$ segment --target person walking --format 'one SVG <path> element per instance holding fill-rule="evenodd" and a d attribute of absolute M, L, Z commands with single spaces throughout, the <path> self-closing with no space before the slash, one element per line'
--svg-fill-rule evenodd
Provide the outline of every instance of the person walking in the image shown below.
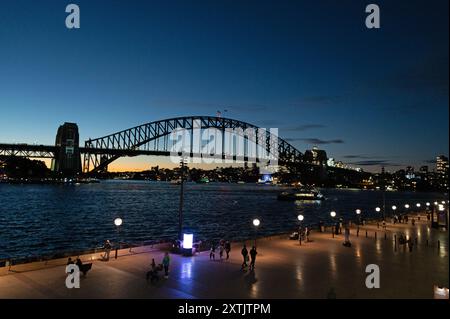
<path fill-rule="evenodd" d="M 256 258 L 257 253 L 256 248 L 254 245 L 250 251 L 251 262 L 250 265 L 250 270 L 254 270 L 255 266 Z"/>
<path fill-rule="evenodd" d="M 219 247 L 219 254 L 220 260 L 222 260 L 224 251 L 224 245 L 222 242 Z"/>
<path fill-rule="evenodd" d="M 345 229 L 344 235 L 345 239 L 343 245 L 347 247 L 350 247 L 351 245 L 350 238 L 349 240 L 350 236 L 350 229 L 348 224 L 346 224 Z"/>
<path fill-rule="evenodd" d="M 229 241 L 226 241 L 225 245 L 226 259 L 227 260 L 229 259 L 229 255 L 231 250 L 231 245 Z"/>
<path fill-rule="evenodd" d="M 244 243 L 243 249 L 242 247 L 241 253 L 243 257 L 243 261 L 241 269 L 245 269 L 247 266 L 248 255 L 248 251 L 245 244 Z"/>
<path fill-rule="evenodd" d="M 212 244 L 210 250 L 210 261 L 211 259 L 215 260 L 215 252 L 216 248 L 214 244 Z"/>
<path fill-rule="evenodd" d="M 112 248 L 112 246 L 109 240 L 106 240 L 105 244 L 104 245 L 104 249 L 105 251 L 103 257 L 102 255 L 103 260 L 108 261 L 109 261 L 110 253 L 110 252 Z"/>
<path fill-rule="evenodd" d="M 166 279 L 168 278 L 170 262 L 170 257 L 168 252 L 165 252 L 164 259 L 163 257 L 162 264 L 164 268 L 165 273 L 165 277 Z"/>

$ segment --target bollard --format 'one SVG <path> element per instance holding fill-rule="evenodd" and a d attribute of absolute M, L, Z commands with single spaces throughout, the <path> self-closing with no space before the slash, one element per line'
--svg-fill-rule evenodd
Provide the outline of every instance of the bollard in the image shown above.
<path fill-rule="evenodd" d="M 440 248 L 440 241 L 438 239 L 437 245 L 439 251 Z"/>
<path fill-rule="evenodd" d="M 395 233 L 394 238 L 394 251 L 397 251 L 397 236 Z"/>
<path fill-rule="evenodd" d="M 387 234 L 385 232 L 384 237 L 384 239 L 387 240 Z"/>
<path fill-rule="evenodd" d="M 359 226 L 357 229 L 357 237 L 359 237 Z"/>
<path fill-rule="evenodd" d="M 418 238 L 416 236 L 415 241 L 416 246 L 418 243 Z"/>
<path fill-rule="evenodd" d="M 366 239 L 368 237 L 368 233 L 366 229 Z"/>
<path fill-rule="evenodd" d="M 377 239 L 377 233 L 375 231 L 375 239 Z"/>
<path fill-rule="evenodd" d="M 428 238 L 426 241 L 426 246 L 430 245 L 429 244 Z"/>
<path fill-rule="evenodd" d="M 117 259 L 118 255 L 118 248 L 116 248 L 115 251 L 115 259 Z"/>
<path fill-rule="evenodd" d="M 380 224 L 379 226 L 379 222 L 377 222 L 377 228 L 379 228 Z"/>

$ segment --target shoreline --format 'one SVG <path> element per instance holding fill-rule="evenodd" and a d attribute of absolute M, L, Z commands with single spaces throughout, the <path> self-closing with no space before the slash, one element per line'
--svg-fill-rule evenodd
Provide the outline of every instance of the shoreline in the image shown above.
<path fill-rule="evenodd" d="M 105 253 L 102 247 L 89 249 L 80 251 L 69 251 L 58 254 L 36 257 L 36 260 L 32 260 L 21 262 L 14 263 L 14 259 L 2 259 L 0 262 L 0 276 L 6 275 L 17 272 L 32 271 L 66 265 L 68 258 L 85 257 L 81 260 L 90 262 L 101 261 L 101 255 Z M 158 251 L 168 251 L 172 253 L 173 241 L 155 241 L 155 242 L 142 245 L 121 245 L 120 248 L 113 248 L 111 251 L 111 259 L 115 258 L 117 249 L 117 258 L 139 254 L 143 254 Z M 365 220 L 364 224 L 358 225 L 350 220 L 350 229 L 356 230 L 358 227 L 362 232 L 361 236 L 371 236 L 366 230 L 375 227 L 382 233 L 382 228 L 381 219 Z M 237 240 L 230 240 L 230 243 L 235 244 L 255 241 L 263 241 L 277 239 L 287 239 L 292 232 L 283 232 L 281 233 L 253 238 L 249 238 Z M 323 224 L 324 229 L 323 233 L 319 230 L 320 226 L 318 225 L 308 226 L 312 234 L 324 234 L 331 233 L 330 227 L 334 227 L 329 224 Z M 417 214 L 397 214 L 403 216 L 407 215 L 409 219 L 416 218 L 418 222 L 425 221 L 428 225 L 427 213 L 423 211 Z M 203 241 L 195 254 L 198 254 L 209 250 L 209 241 Z M 377 231 L 371 230 L 376 239 Z M 343 236 L 343 231 L 335 236 Z"/>
<path fill-rule="evenodd" d="M 422 217 L 414 226 L 410 223 L 393 224 L 389 223 L 386 230 L 374 223 L 362 227 L 357 237 L 355 226 L 351 227 L 351 248 L 343 245 L 345 236 L 341 234 L 332 236 L 330 231 L 311 233 L 310 240 L 301 244 L 296 240 L 289 240 L 286 235 L 256 238 L 258 254 L 255 271 L 241 270 L 242 258 L 241 254 L 242 242 L 232 242 L 229 260 L 219 258 L 218 251 L 213 261 L 208 251 L 203 251 L 191 256 L 170 254 L 171 263 L 168 278 L 162 278 L 156 283 L 146 282 L 146 276 L 153 257 L 158 264 L 169 247 L 139 247 L 130 252 L 126 250 L 120 251 L 116 260 L 112 250 L 109 261 L 99 261 L 98 256 L 85 255 L 80 258 L 86 263 L 94 262 L 87 276 L 81 276 L 81 289 L 67 289 L 64 284 L 67 277 L 65 272 L 66 258 L 46 263 L 25 264 L 0 275 L 0 298 L 44 299 L 49 298 L 94 298 L 109 299 L 126 298 L 189 299 L 204 298 L 273 299 L 326 298 L 332 288 L 337 298 L 433 298 L 433 287 L 439 286 L 448 287 L 448 232 L 432 229 Z M 368 289 L 364 283 L 367 275 L 365 269 L 368 264 L 378 264 L 381 270 L 382 282 L 380 289 Z M 401 244 L 399 238 L 400 233 L 406 235 L 412 244 Z M 247 246 L 254 244 L 247 241 Z"/>

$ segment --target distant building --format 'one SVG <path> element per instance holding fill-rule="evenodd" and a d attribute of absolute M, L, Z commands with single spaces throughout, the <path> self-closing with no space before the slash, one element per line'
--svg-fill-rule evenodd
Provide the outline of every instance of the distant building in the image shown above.
<path fill-rule="evenodd" d="M 426 164 L 425 166 L 421 166 L 419 170 L 420 173 L 423 174 L 428 174 L 429 170 L 429 168 Z"/>
<path fill-rule="evenodd" d="M 335 163 L 336 165 L 334 158 L 329 158 L 327 161 L 327 166 L 331 167 L 335 167 Z"/>
<path fill-rule="evenodd" d="M 304 161 L 311 164 L 322 166 L 326 166 L 327 164 L 327 156 L 326 151 L 318 149 L 319 148 L 315 146 L 312 150 L 306 150 L 304 156 Z"/>
<path fill-rule="evenodd" d="M 449 161 L 447 157 L 443 155 L 436 157 L 436 171 L 438 183 L 440 188 L 447 189 L 448 189 L 449 186 L 448 182 L 449 176 Z"/>
<path fill-rule="evenodd" d="M 414 167 L 410 166 L 409 165 L 406 169 L 405 173 L 405 177 L 410 180 L 413 179 L 415 179 L 415 176 Z"/>
<path fill-rule="evenodd" d="M 338 161 L 335 163 L 335 167 L 340 168 L 346 168 L 346 166 L 342 161 Z"/>

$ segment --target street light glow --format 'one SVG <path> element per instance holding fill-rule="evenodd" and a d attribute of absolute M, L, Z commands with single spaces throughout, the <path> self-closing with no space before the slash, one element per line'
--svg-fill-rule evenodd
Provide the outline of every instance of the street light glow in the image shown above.
<path fill-rule="evenodd" d="M 116 218 L 114 221 L 115 226 L 121 226 L 123 222 L 124 221 L 120 218 Z"/>
<path fill-rule="evenodd" d="M 428 202 L 427 201 L 426 206 L 430 206 L 430 203 Z"/>
<path fill-rule="evenodd" d="M 422 206 L 420 205 L 422 204 L 418 203 L 415 205 L 419 208 Z"/>
<path fill-rule="evenodd" d="M 258 227 L 260 224 L 260 220 L 258 219 L 254 219 L 253 221 L 253 225 L 256 227 Z"/>
<path fill-rule="evenodd" d="M 395 211 L 397 208 L 397 206 L 393 205 L 392 207 L 392 211 L 393 209 Z"/>
<path fill-rule="evenodd" d="M 361 210 L 360 209 L 356 209 L 356 214 L 359 214 L 357 215 L 361 214 Z"/>
<path fill-rule="evenodd" d="M 438 207 L 439 211 L 444 211 L 445 210 L 444 205 L 441 205 L 441 203 Z"/>
<path fill-rule="evenodd" d="M 435 200 L 434 205 L 438 205 L 438 202 L 436 201 Z"/>
<path fill-rule="evenodd" d="M 298 219 L 299 221 L 303 221 L 304 220 L 304 216 L 300 214 L 299 216 L 298 214 Z"/>
<path fill-rule="evenodd" d="M 334 211 L 330 212 L 330 216 L 333 217 L 337 216 L 336 215 L 336 213 L 337 212 Z"/>
<path fill-rule="evenodd" d="M 407 209 L 410 207 L 409 204 L 406 204 L 403 206 Z"/>
<path fill-rule="evenodd" d="M 376 212 L 380 212 L 381 210 L 381 208 L 379 207 L 377 207 L 375 208 Z"/>

